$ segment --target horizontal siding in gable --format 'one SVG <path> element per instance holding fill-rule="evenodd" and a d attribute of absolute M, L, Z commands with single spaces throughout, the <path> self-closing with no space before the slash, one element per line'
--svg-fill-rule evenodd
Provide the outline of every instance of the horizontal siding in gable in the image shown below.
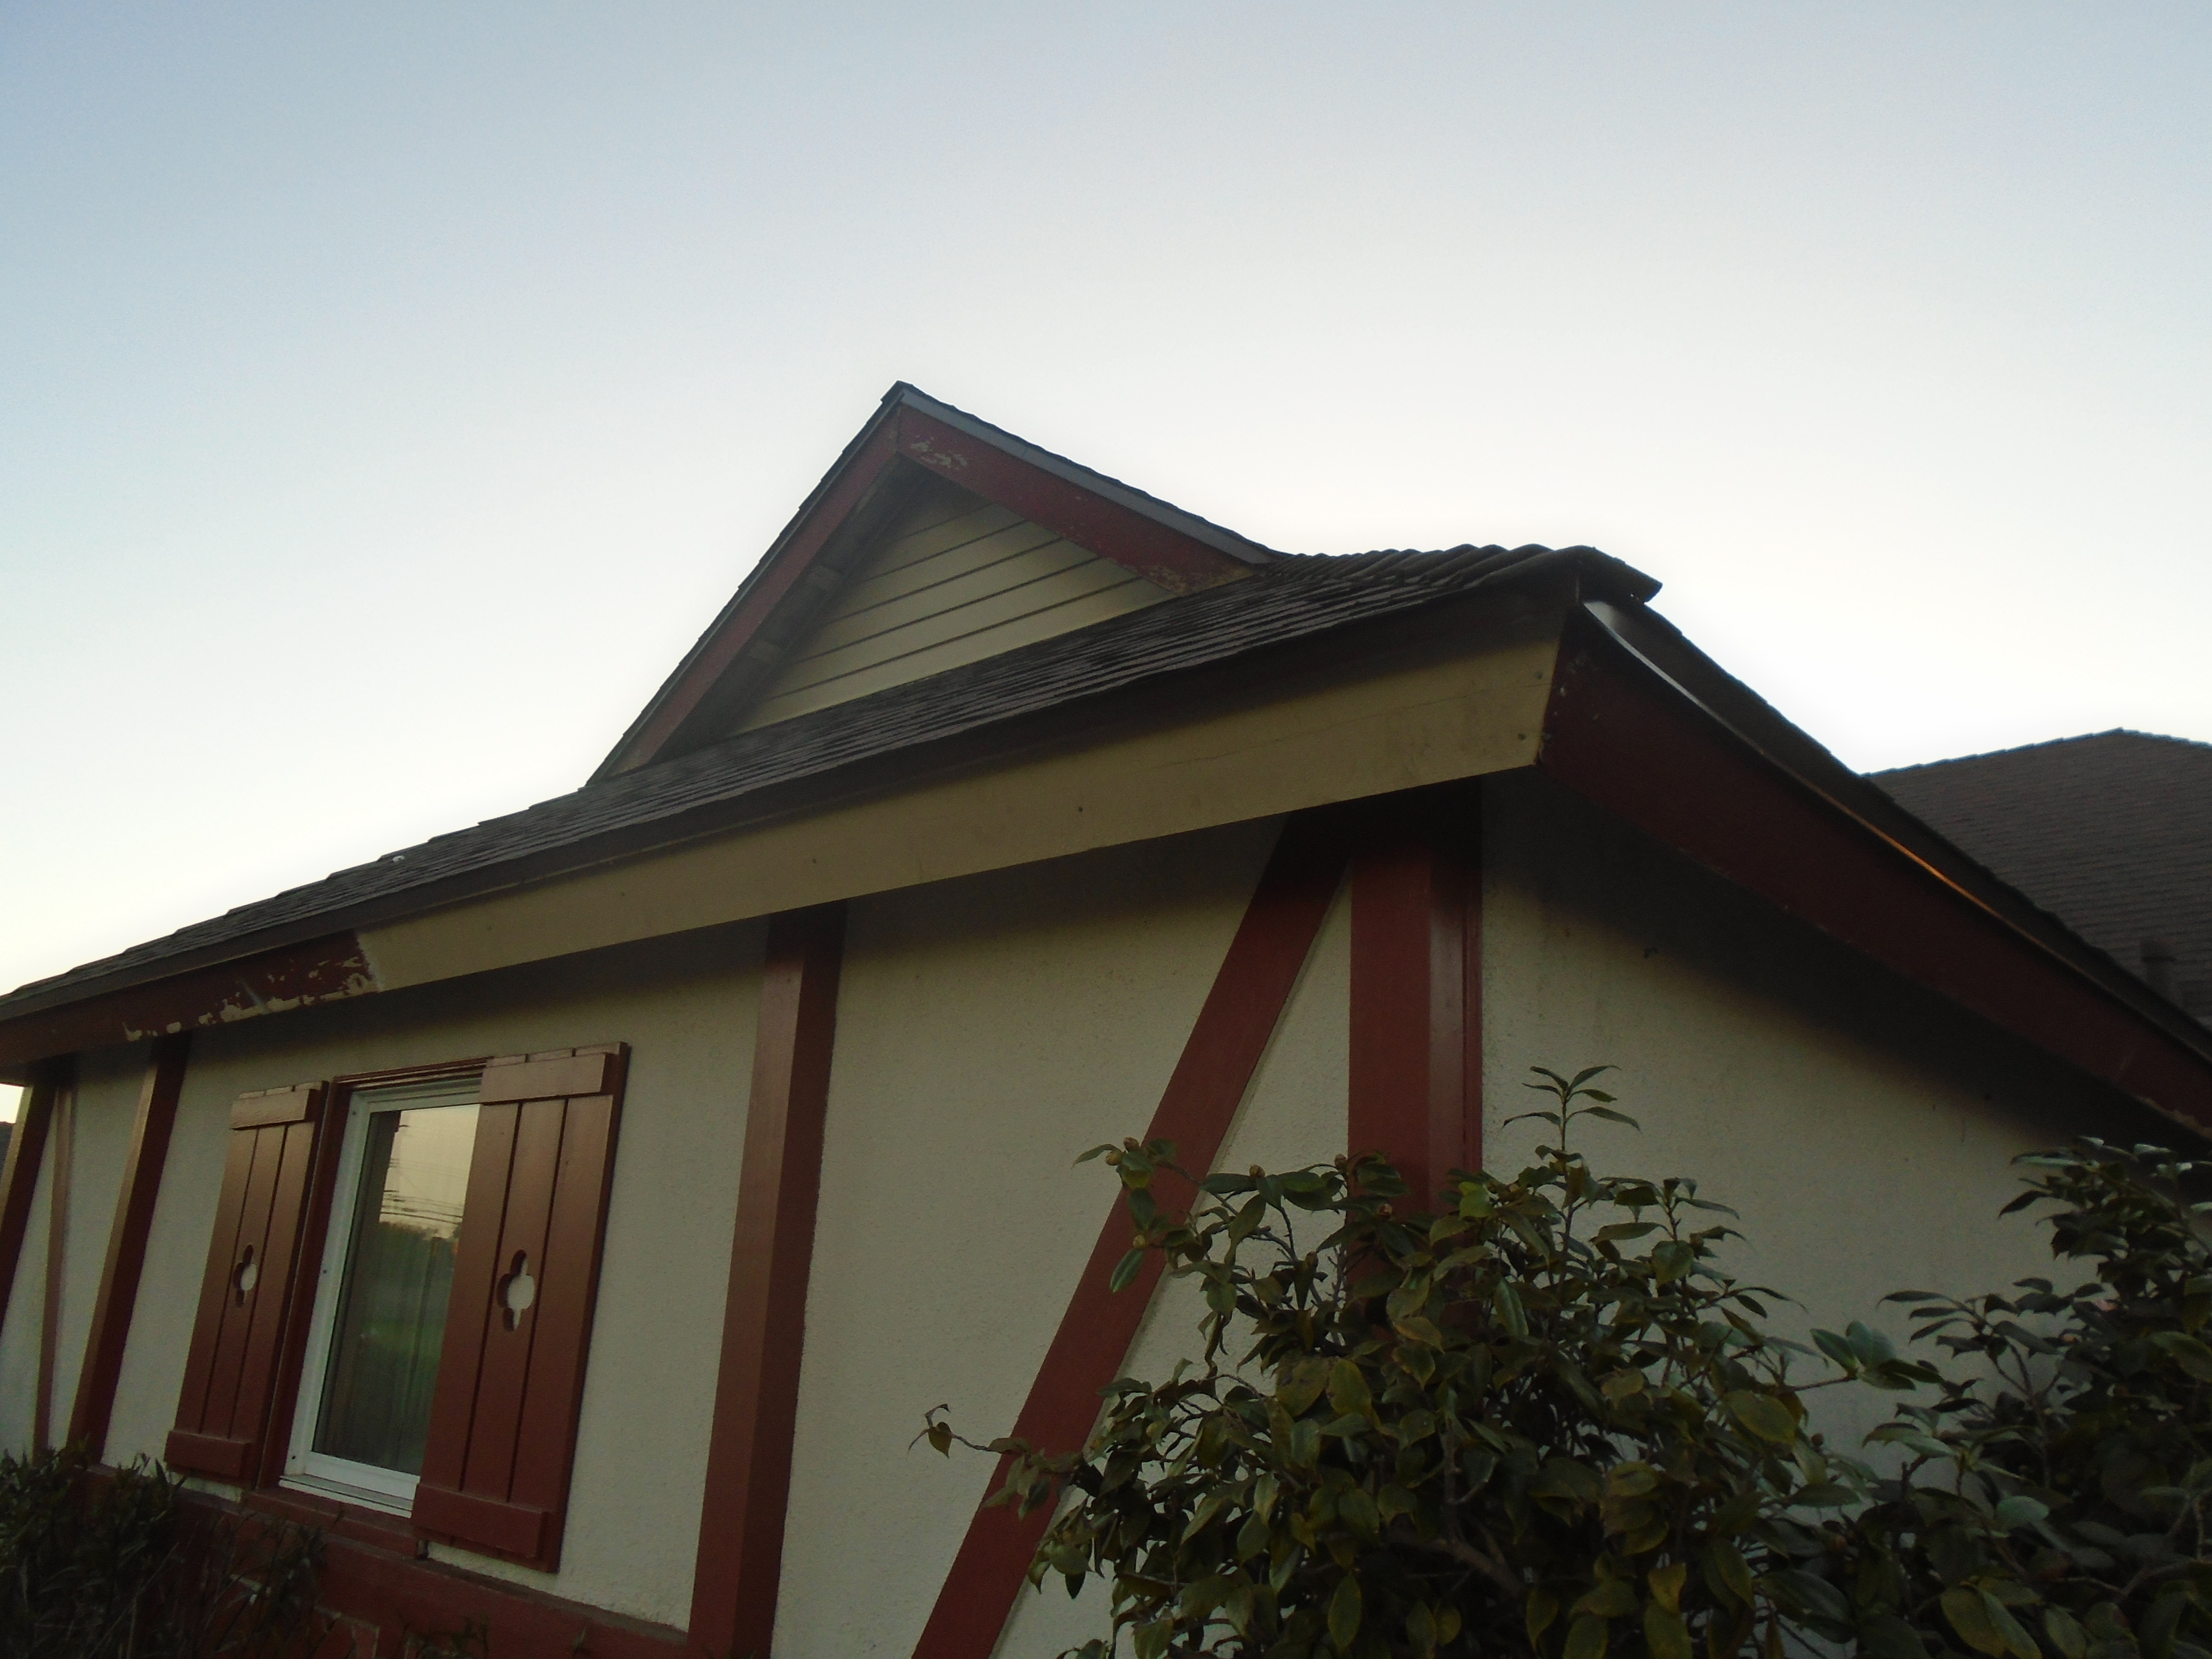
<path fill-rule="evenodd" d="M 995 505 L 981 504 L 947 518 L 941 496 L 918 505 L 896 534 L 856 568 L 816 628 L 770 683 L 741 729 L 751 729 L 919 678 L 1144 607 L 1169 596 L 1148 580 Z"/>

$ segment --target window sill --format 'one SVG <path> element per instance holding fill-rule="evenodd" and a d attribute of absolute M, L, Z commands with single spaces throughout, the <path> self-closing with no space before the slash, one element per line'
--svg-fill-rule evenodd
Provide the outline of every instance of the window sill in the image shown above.
<path fill-rule="evenodd" d="M 320 1528 L 331 1535 L 413 1559 L 426 1559 L 428 1546 L 404 1517 L 379 1509 L 295 1488 L 264 1488 L 243 1495 L 244 1508 L 301 1524 Z"/>

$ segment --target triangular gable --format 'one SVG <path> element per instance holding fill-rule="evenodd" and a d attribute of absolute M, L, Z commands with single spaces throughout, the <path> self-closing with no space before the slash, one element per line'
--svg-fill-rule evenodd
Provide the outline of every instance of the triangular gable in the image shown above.
<path fill-rule="evenodd" d="M 738 720 L 735 730 L 754 729 L 1059 635 L 1166 599 L 1170 591 L 1130 568 L 1091 553 L 1064 537 L 950 483 L 937 481 L 855 565 L 805 635 L 783 656 Z"/>
<path fill-rule="evenodd" d="M 735 595 L 599 769 L 595 781 L 688 751 L 730 734 L 1040 639 L 1167 597 L 1233 581 L 1277 555 L 1243 538 L 943 404 L 902 382 L 890 392 Z M 937 605 L 896 593 L 899 562 L 911 562 L 933 528 L 973 515 L 1005 540 L 993 550 L 1027 562 L 986 574 L 990 558 L 956 574 Z M 872 583 L 874 602 L 899 597 L 906 609 L 876 618 L 912 627 L 902 640 L 859 619 L 872 601 L 858 586 Z"/>

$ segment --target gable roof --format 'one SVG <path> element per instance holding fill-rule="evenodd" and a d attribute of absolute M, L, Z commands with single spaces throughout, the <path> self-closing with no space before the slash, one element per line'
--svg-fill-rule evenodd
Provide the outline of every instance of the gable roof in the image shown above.
<path fill-rule="evenodd" d="M 1191 593 L 1238 580 L 1282 556 L 1227 529 L 1016 436 L 900 382 L 895 384 L 720 612 L 629 727 L 593 775 L 594 782 L 704 746 L 732 730 L 795 641 L 834 600 L 857 562 L 932 479 L 947 479 L 1173 593 Z"/>
<path fill-rule="evenodd" d="M 2199 1020 L 2212 1024 L 2212 745 L 2124 729 L 1876 773 L 1874 780 L 1916 815 L 2130 972 L 2150 981 L 2167 977 L 2146 966 L 2144 945 L 2154 939 L 2172 946 L 2174 960 L 2162 993 Z"/>
<path fill-rule="evenodd" d="M 103 994 L 740 824 L 789 806 L 793 792 L 842 787 L 848 775 L 898 756 L 915 763 L 962 739 L 988 741 L 1033 716 L 1060 714 L 1141 686 L 1175 686 L 1208 669 L 1259 668 L 1261 658 L 1453 600 L 1534 590 L 1639 605 L 1658 590 L 1655 580 L 1595 549 L 1532 546 L 1331 556 L 1274 556 L 1248 580 L 1232 582 L 874 694 L 744 732 L 653 764 L 597 778 L 571 793 L 403 849 L 0 996 L 0 1024 Z"/>

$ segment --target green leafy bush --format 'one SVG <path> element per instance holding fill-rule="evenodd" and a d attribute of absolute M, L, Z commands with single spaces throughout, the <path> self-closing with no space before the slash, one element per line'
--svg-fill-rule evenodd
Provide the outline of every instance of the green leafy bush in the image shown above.
<path fill-rule="evenodd" d="M 314 1610 L 313 1590 L 321 1552 L 319 1534 L 281 1522 L 238 1516 L 185 1500 L 179 1484 L 159 1466 L 143 1462 L 102 1480 L 91 1478 L 79 1453 L 64 1451 L 28 1457 L 0 1455 L 0 1656 L 17 1659 L 280 1659 L 316 1651 L 331 1623 Z"/>
<path fill-rule="evenodd" d="M 1404 1184 L 1379 1158 L 1283 1174 L 1206 1176 L 1190 1215 L 1163 1212 L 1149 1189 L 1174 1152 L 1165 1143 L 1096 1149 L 1118 1169 L 1141 1242 L 1116 1277 L 1125 1283 L 1150 1249 L 1205 1291 L 1204 1355 L 1162 1384 L 1115 1383 L 1103 1425 L 1080 1456 L 994 1442 L 1018 1454 L 1002 1498 L 1027 1508 L 1075 1494 L 1047 1533 L 1031 1576 L 1109 1582 L 1115 1638 L 1081 1650 L 1103 1656 L 1126 1635 L 1137 1659 L 1180 1653 L 1378 1659 L 1513 1651 L 1561 1659 L 1736 1654 L 1754 1643 L 1772 1655 L 1807 1608 L 1849 1615 L 1828 1576 L 1805 1568 L 1827 1551 L 1808 1516 L 1853 1501 L 1789 1379 L 1790 1346 L 1762 1333 L 1765 1291 L 1737 1284 L 1714 1264 L 1731 1213 L 1686 1181 L 1600 1176 L 1570 1141 L 1583 1119 L 1629 1122 L 1591 1083 L 1600 1067 L 1571 1079 L 1542 1073 L 1556 1141 L 1515 1178 L 1455 1175 L 1443 1214 L 1401 1211 Z M 1900 1386 L 1933 1373 L 1871 1350 L 1861 1370 Z M 941 1450 L 955 1437 L 933 1419 L 927 1431 Z"/>
<path fill-rule="evenodd" d="M 2021 1159 L 2036 1172 L 2008 1211 L 2047 1205 L 2054 1253 L 2081 1282 L 2025 1279 L 2011 1293 L 1955 1299 L 1922 1291 L 1899 1292 L 1929 1338 L 1968 1363 L 1933 1405 L 1907 1407 L 1872 1437 L 1895 1444 L 1908 1459 L 1899 1474 L 1871 1488 L 1876 1501 L 1853 1520 L 1850 1535 L 1854 1633 L 1877 1659 L 1911 1659 L 1963 1649 L 1998 1659 L 2212 1659 L 2212 1552 L 2208 1552 L 2207 1506 L 2212 1500 L 2212 1351 L 2203 1335 L 2212 1309 L 2212 1259 L 2203 1234 L 2207 1205 L 2185 1201 L 2193 1167 L 2158 1147 L 2119 1151 L 2090 1140 L 2077 1149 Z"/>

